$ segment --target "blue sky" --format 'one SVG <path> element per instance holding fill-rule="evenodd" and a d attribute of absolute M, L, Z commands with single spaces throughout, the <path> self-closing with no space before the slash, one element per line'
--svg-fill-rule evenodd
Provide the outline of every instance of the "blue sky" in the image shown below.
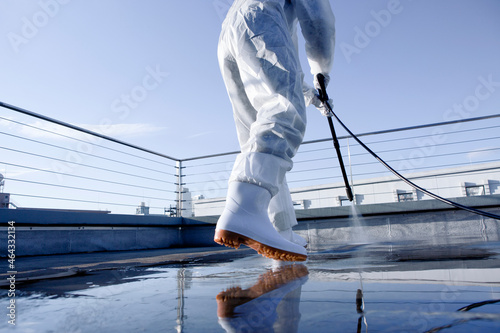
<path fill-rule="evenodd" d="M 0 5 L 0 100 L 61 120 L 95 130 L 180 158 L 234 150 L 238 149 L 229 101 L 218 68 L 216 50 L 222 17 L 231 0 L 193 0 L 187 1 L 139 0 L 33 1 L 1 0 Z M 336 17 L 337 45 L 329 94 L 333 98 L 337 114 L 356 133 L 442 121 L 456 117 L 475 116 L 498 113 L 500 109 L 500 39 L 500 2 L 493 0 L 399 0 L 367 0 L 363 1 L 331 0 Z M 327 121 L 312 107 L 309 112 L 306 140 L 329 137 Z M 453 105 L 470 103 L 466 111 L 453 110 Z M 472 98 L 477 90 L 481 95 L 479 103 Z M 304 71 L 308 71 L 304 58 Z M 104 122 L 109 126 L 98 126 Z"/>

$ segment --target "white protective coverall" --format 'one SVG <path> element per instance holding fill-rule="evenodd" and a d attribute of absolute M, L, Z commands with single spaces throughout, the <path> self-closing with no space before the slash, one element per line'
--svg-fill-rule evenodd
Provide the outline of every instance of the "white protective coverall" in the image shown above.
<path fill-rule="evenodd" d="M 268 210 L 270 219 L 278 231 L 286 230 L 297 224 L 291 196 L 284 176 L 292 167 L 292 159 L 303 139 L 306 126 L 306 106 L 313 102 L 316 91 L 304 83 L 298 53 L 297 24 L 299 22 L 305 41 L 305 49 L 312 75 L 322 73 L 328 78 L 332 65 L 335 40 L 334 17 L 328 0 L 235 0 L 223 23 L 219 44 L 218 53 L 220 67 L 232 105 L 241 152 L 237 157 L 229 181 L 248 182 L 268 189 L 273 197 Z"/>

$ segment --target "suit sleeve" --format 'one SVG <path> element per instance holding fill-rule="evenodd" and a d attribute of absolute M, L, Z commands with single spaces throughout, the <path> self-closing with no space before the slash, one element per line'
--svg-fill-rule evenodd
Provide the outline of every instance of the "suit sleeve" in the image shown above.
<path fill-rule="evenodd" d="M 294 2 L 296 13 L 305 41 L 305 47 L 306 53 L 311 70 L 311 74 L 315 75 L 319 73 L 329 74 L 333 64 L 335 41 L 335 18 L 330 5 L 329 0 L 291 0 Z"/>

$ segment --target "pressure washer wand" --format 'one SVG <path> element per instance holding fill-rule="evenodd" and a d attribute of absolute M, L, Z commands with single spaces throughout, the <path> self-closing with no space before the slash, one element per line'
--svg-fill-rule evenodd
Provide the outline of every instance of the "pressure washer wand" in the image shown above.
<path fill-rule="evenodd" d="M 353 201 L 353 194 L 349 183 L 344 165 L 343 160 L 340 149 L 340 145 L 337 138 L 331 116 L 327 117 L 332 136 L 334 145 L 338 158 L 339 162 L 346 189 L 347 198 L 351 201 Z M 318 89 L 319 94 L 319 98 L 321 101 L 330 112 L 333 113 L 332 107 L 329 103 L 329 98 L 326 92 L 325 82 L 325 78 L 323 74 L 317 74 L 317 80 L 320 85 L 320 89 Z"/>

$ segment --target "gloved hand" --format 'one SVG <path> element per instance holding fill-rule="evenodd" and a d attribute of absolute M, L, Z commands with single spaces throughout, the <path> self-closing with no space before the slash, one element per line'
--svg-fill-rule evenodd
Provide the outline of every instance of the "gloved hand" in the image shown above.
<path fill-rule="evenodd" d="M 324 104 L 320 99 L 319 96 L 319 94 L 315 94 L 313 98 L 311 100 L 311 104 L 312 104 L 320 111 L 322 115 L 327 117 L 331 117 L 334 115 L 333 114 Z M 329 99 L 328 102 L 329 106 L 333 109 L 333 103 L 332 99 Z"/>
<path fill-rule="evenodd" d="M 330 117 L 334 115 L 330 110 L 325 104 L 326 102 L 330 108 L 333 108 L 332 100 L 328 98 L 328 93 L 327 95 L 326 88 L 330 80 L 330 75 L 323 73 L 318 74 L 314 75 L 314 85 L 318 92 L 318 93 L 315 97 L 312 102 L 324 116 Z"/>
<path fill-rule="evenodd" d="M 318 91 L 314 88 L 310 86 L 305 82 L 303 82 L 303 92 L 305 100 L 306 106 L 313 105 L 320 111 L 322 115 L 329 117 L 334 116 L 327 108 L 320 99 Z M 326 87 L 328 83 L 330 79 L 329 74 L 323 74 L 325 83 Z M 315 87 L 322 88 L 316 76 L 314 76 L 314 83 Z M 333 108 L 333 104 L 331 99 L 328 100 L 329 105 Z"/>

